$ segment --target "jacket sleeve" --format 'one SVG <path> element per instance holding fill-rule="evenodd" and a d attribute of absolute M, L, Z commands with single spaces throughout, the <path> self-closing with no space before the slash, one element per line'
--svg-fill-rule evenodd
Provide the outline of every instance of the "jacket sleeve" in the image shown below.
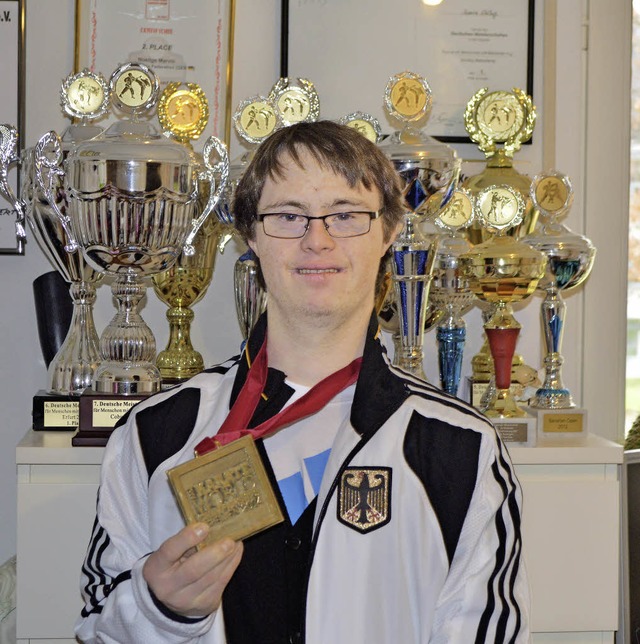
<path fill-rule="evenodd" d="M 130 414 L 126 423 L 114 431 L 105 450 L 97 506 L 97 514 L 81 574 L 81 592 L 85 605 L 75 627 L 76 634 L 81 641 L 87 643 L 99 642 L 112 643 L 120 642 L 153 644 L 193 642 L 208 632 L 207 642 L 224 643 L 222 616 L 215 614 L 199 620 L 172 615 L 168 610 L 162 611 L 155 602 L 142 575 L 142 567 L 151 550 L 148 527 L 147 473 L 141 453 L 135 425 L 135 415 Z"/>
<path fill-rule="evenodd" d="M 451 566 L 436 608 L 434 627 L 430 641 L 433 644 L 482 644 L 507 643 L 524 644 L 530 641 L 529 626 L 530 592 L 522 554 L 521 523 L 522 493 L 506 450 L 498 437 L 485 432 L 480 451 L 476 485 Z"/>

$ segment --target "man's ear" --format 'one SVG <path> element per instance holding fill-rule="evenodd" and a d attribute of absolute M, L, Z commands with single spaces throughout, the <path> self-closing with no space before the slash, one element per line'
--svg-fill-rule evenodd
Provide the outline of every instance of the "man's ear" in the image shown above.
<path fill-rule="evenodd" d="M 257 247 L 255 240 L 256 239 L 247 239 L 246 243 L 256 256 L 257 258 L 258 254 L 256 251 L 256 247 Z"/>

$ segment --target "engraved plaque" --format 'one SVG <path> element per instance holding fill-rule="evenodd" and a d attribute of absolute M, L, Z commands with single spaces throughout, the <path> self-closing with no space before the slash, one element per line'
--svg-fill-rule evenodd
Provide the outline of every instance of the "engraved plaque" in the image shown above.
<path fill-rule="evenodd" d="M 209 524 L 210 531 L 205 542 L 200 544 L 200 548 L 226 537 L 236 540 L 244 539 L 285 520 L 261 460 L 251 436 L 244 437 L 169 470 L 167 474 L 180 509 L 187 524 L 202 522 Z"/>

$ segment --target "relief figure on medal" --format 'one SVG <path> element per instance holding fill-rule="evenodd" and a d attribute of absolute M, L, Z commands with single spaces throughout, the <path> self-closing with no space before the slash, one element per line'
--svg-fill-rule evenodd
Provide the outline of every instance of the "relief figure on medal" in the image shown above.
<path fill-rule="evenodd" d="M 211 525 L 219 523 L 241 514 L 246 511 L 257 507 L 261 502 L 261 498 L 258 492 L 253 469 L 248 462 L 241 462 L 232 466 L 216 475 L 197 482 L 186 491 L 200 520 L 207 522 Z"/>

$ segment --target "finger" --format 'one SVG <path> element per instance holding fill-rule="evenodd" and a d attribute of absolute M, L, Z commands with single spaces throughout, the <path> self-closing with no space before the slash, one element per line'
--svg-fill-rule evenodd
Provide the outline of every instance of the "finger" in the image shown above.
<path fill-rule="evenodd" d="M 190 557 L 183 558 L 179 566 L 174 569 L 173 573 L 181 586 L 186 588 L 195 583 L 201 583 L 205 585 L 210 582 L 210 578 L 214 578 L 221 574 L 220 572 L 224 567 L 229 565 L 232 560 L 242 554 L 242 543 L 233 541 L 229 539 L 224 539 L 208 545 Z"/>
<path fill-rule="evenodd" d="M 176 611 L 186 615 L 197 615 L 208 614 L 214 611 L 219 607 L 223 592 L 238 566 L 241 560 L 243 552 L 243 546 L 241 542 L 233 542 L 226 540 L 230 550 L 220 542 L 213 544 L 197 554 L 189 564 L 194 564 L 194 570 L 187 576 L 193 581 L 189 584 L 185 575 L 180 581 L 185 584 L 171 598 Z M 209 566 L 206 570 L 202 570 L 204 566 Z"/>
<path fill-rule="evenodd" d="M 209 531 L 208 525 L 204 523 L 197 523 L 188 525 L 175 535 L 166 540 L 157 550 L 157 557 L 163 563 L 165 567 L 170 567 L 181 562 L 184 557 L 190 556 L 198 544 L 205 540 Z"/>

